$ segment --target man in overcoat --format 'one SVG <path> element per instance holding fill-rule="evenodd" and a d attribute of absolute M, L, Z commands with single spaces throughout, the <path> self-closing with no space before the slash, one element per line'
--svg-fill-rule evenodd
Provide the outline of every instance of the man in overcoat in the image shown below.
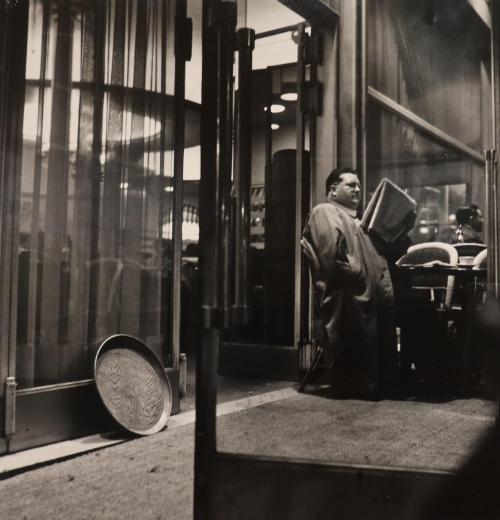
<path fill-rule="evenodd" d="M 326 180 L 326 201 L 314 207 L 309 214 L 303 233 L 302 244 L 304 252 L 309 259 L 314 281 L 315 299 L 316 333 L 324 351 L 325 364 L 331 372 L 333 390 L 339 395 L 375 399 L 396 393 L 398 389 L 396 334 L 394 320 L 393 289 L 387 262 L 378 252 L 371 239 L 360 226 L 357 213 L 361 198 L 361 185 L 356 171 L 351 168 L 335 169 Z"/>

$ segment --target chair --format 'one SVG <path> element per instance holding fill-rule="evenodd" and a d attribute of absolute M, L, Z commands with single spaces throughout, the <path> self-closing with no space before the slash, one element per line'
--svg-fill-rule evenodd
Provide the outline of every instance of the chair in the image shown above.
<path fill-rule="evenodd" d="M 470 265 L 476 256 L 480 253 L 486 249 L 486 245 L 481 243 L 457 243 L 452 246 L 457 250 L 459 258 L 459 264 L 463 264 Z"/>
<path fill-rule="evenodd" d="M 478 303 L 484 304 L 486 300 L 487 296 L 487 282 L 486 277 L 482 277 L 479 272 L 474 281 L 474 285 L 476 305 Z M 480 253 L 475 256 L 472 262 L 472 271 L 482 271 L 487 268 L 487 250 L 485 247 Z"/>
<path fill-rule="evenodd" d="M 438 262 L 446 265 L 455 266 L 458 264 L 458 253 L 455 247 L 449 244 L 442 242 L 428 242 L 415 245 L 409 247 L 406 254 L 401 257 L 395 264 L 399 267 L 413 267 Z M 414 275 L 413 288 L 418 289 L 430 290 L 431 294 L 431 298 L 434 302 L 435 291 L 440 290 L 444 293 L 444 297 L 441 303 L 444 308 L 450 308 L 452 300 L 455 280 L 453 275 L 440 275 L 435 273 L 423 274 Z"/>
<path fill-rule="evenodd" d="M 458 262 L 458 253 L 451 244 L 440 242 L 428 242 L 409 247 L 407 252 L 396 263 L 405 276 L 405 286 L 399 290 L 399 299 L 396 303 L 401 333 L 400 360 L 401 381 L 404 391 L 410 394 L 426 393 L 431 395 L 445 392 L 452 379 L 452 339 L 449 333 L 449 323 L 452 313 L 452 300 L 456 278 L 447 271 L 432 267 L 415 270 L 410 268 L 434 263 L 446 266 L 456 266 Z"/>
<path fill-rule="evenodd" d="M 321 281 L 319 276 L 320 272 L 320 264 L 317 256 L 311 244 L 307 240 L 303 239 L 301 241 L 302 252 L 307 260 L 313 289 L 313 319 L 314 329 L 313 333 L 315 337 L 312 342 L 316 348 L 309 353 L 309 359 L 305 359 L 304 367 L 306 371 L 298 387 L 298 394 L 303 392 L 310 379 L 317 369 L 323 355 L 323 349 L 318 340 L 321 334 L 319 333 L 316 318 L 318 310 L 318 306 L 325 289 L 325 283 Z"/>
<path fill-rule="evenodd" d="M 475 270 L 477 270 L 482 269 L 487 267 L 487 251 L 486 247 L 476 255 L 472 263 L 474 271 Z"/>
<path fill-rule="evenodd" d="M 320 267 L 319 260 L 311 244 L 307 240 L 303 239 L 301 241 L 302 251 L 308 262 L 309 269 L 313 285 L 316 292 L 322 293 L 325 289 L 325 284 L 320 279 Z"/>

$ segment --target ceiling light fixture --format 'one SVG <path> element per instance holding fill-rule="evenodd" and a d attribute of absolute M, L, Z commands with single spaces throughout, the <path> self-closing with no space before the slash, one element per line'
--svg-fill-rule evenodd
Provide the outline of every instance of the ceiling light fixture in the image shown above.
<path fill-rule="evenodd" d="M 293 102 L 293 101 L 297 101 L 298 98 L 298 94 L 295 92 L 289 92 L 281 94 L 280 98 L 284 101 Z"/>
<path fill-rule="evenodd" d="M 280 125 L 276 123 L 272 123 L 271 125 L 271 129 L 274 130 L 276 130 L 280 128 Z"/>
<path fill-rule="evenodd" d="M 284 111 L 285 111 L 285 106 L 280 104 L 272 104 L 271 107 L 271 113 L 280 113 Z M 264 107 L 264 111 L 267 111 L 268 107 L 266 107 L 268 106 Z"/>

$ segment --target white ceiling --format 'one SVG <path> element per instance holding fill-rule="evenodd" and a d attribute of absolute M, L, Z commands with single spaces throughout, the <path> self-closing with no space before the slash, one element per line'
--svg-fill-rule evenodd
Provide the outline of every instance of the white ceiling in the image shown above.
<path fill-rule="evenodd" d="M 292 11 L 281 4 L 276 0 L 237 0 L 238 14 L 238 27 L 248 26 L 259 33 L 286 26 L 300 23 L 303 19 Z M 201 30 L 202 0 L 188 0 L 187 6 L 188 10 L 188 16 L 193 19 L 193 41 L 192 58 L 186 67 L 186 99 L 201 103 Z M 261 40 L 254 54 L 254 68 L 261 68 L 276 62 L 286 63 L 292 61 L 294 49 L 289 40 L 285 41 L 290 35 L 281 35 L 265 42 Z M 184 155 L 184 180 L 198 180 L 200 175 L 200 146 L 186 148 Z"/>
<path fill-rule="evenodd" d="M 248 26 L 259 33 L 286 26 L 299 23 L 303 20 L 300 16 L 284 6 L 276 0 L 237 0 L 238 16 L 238 27 Z M 188 16 L 193 19 L 193 53 L 191 61 L 186 65 L 186 98 L 197 102 L 201 102 L 201 28 L 202 0 L 188 0 Z M 288 54 L 289 50 L 287 46 L 268 46 L 269 58 L 275 61 L 280 57 L 275 55 L 282 53 L 283 62 L 290 62 Z M 264 66 L 264 62 L 259 57 L 258 67 Z"/>
<path fill-rule="evenodd" d="M 245 6 L 247 14 L 247 26 L 254 29 L 257 33 L 266 31 L 289 25 L 300 23 L 303 19 L 298 15 L 286 7 L 276 0 L 238 0 L 238 24 L 242 27 L 244 22 Z"/>

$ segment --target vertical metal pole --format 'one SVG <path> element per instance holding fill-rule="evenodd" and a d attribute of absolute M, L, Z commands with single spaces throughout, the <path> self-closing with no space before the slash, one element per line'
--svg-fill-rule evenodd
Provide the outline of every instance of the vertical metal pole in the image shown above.
<path fill-rule="evenodd" d="M 498 259 L 498 251 L 497 228 L 498 224 L 497 203 L 497 182 L 496 177 L 497 173 L 496 162 L 496 155 L 495 150 L 487 150 L 485 153 L 485 170 L 486 192 L 487 207 L 488 209 L 486 227 L 486 233 L 488 249 L 487 262 L 487 266 L 488 286 L 490 294 L 498 299 L 499 272 Z"/>
<path fill-rule="evenodd" d="M 28 38 L 29 4 L 28 0 L 10 4 L 3 2 L 0 8 L 0 66 L 2 73 L 0 80 L 0 278 L 2 282 L 0 289 L 0 452 L 6 451 L 6 442 L 2 437 L 10 434 L 14 426 L 6 423 L 6 411 L 14 420 L 16 353 L 17 285 L 18 271 L 18 227 L 21 174 L 22 134 L 25 91 L 25 75 L 27 44 Z"/>
<path fill-rule="evenodd" d="M 295 180 L 295 199 L 296 211 L 295 234 L 295 278 L 294 282 L 295 292 L 294 317 L 294 345 L 300 347 L 301 343 L 301 304 L 303 295 L 302 292 L 302 257 L 300 243 L 302 231 L 302 222 L 303 204 L 302 195 L 304 164 L 305 132 L 305 126 L 304 99 L 305 93 L 304 89 L 305 77 L 305 42 L 308 37 L 305 31 L 305 24 L 299 24 L 297 29 L 298 35 L 297 86 L 298 97 L 296 119 L 296 157 Z"/>
<path fill-rule="evenodd" d="M 500 116 L 500 2 L 499 0 L 491 1 L 492 15 L 491 44 L 492 80 L 493 95 L 492 118 L 494 142 L 494 146 L 495 150 L 490 151 L 490 177 L 488 185 L 490 192 L 487 201 L 490 214 L 490 219 L 488 219 L 488 279 L 489 285 L 493 284 L 493 293 L 498 299 L 499 293 L 499 248 L 498 195 L 497 190 L 498 182 L 497 151 L 500 145 L 500 129 L 498 121 Z"/>
<path fill-rule="evenodd" d="M 492 171 L 491 173 L 491 150 L 487 150 L 484 152 L 485 156 L 485 187 L 486 191 L 485 195 L 486 205 L 485 236 L 487 247 L 490 243 L 491 239 L 492 213 L 492 210 L 490 202 L 491 198 L 491 191 L 490 187 Z M 491 264 L 492 255 L 487 256 L 487 263 L 488 288 L 492 287 L 491 282 L 490 274 L 492 271 L 490 262 Z"/>
<path fill-rule="evenodd" d="M 217 48 L 219 68 L 217 105 L 218 111 L 218 123 L 217 132 L 219 151 L 217 158 L 218 194 L 220 205 L 220 241 L 219 248 L 222 261 L 218 261 L 218 272 L 217 276 L 221 290 L 224 327 L 229 327 L 231 320 L 231 313 L 233 301 L 233 263 L 231 255 L 231 243 L 232 239 L 230 222 L 231 218 L 232 201 L 231 192 L 232 182 L 231 178 L 233 142 L 233 70 L 235 43 L 236 13 L 236 4 L 232 2 L 222 2 L 219 9 L 215 22 L 218 26 L 218 39 Z"/>
<path fill-rule="evenodd" d="M 202 72 L 201 166 L 200 193 L 200 238 L 202 289 L 202 340 L 196 358 L 195 480 L 194 487 L 194 520 L 208 519 L 210 507 L 210 491 L 211 465 L 216 449 L 216 377 L 218 350 L 222 331 L 228 324 L 230 311 L 229 285 L 227 279 L 229 264 L 229 226 L 232 153 L 232 89 L 233 41 L 236 22 L 236 4 L 214 0 L 203 0 L 203 15 L 202 50 L 203 55 Z"/>
<path fill-rule="evenodd" d="M 270 109 L 272 102 L 273 69 L 267 67 L 266 74 L 266 105 L 268 108 L 265 115 L 264 137 L 265 141 L 265 176 L 264 180 L 265 202 L 264 250 L 264 255 L 265 265 L 269 267 L 265 270 L 264 289 L 264 327 L 263 336 L 266 342 L 270 340 L 269 327 L 269 316 L 271 311 L 270 300 L 270 293 L 272 289 L 272 279 L 269 268 L 272 265 L 271 245 L 273 240 L 270 223 L 272 219 L 273 208 L 270 202 L 272 198 L 272 186 L 273 166 L 272 162 L 273 154 L 273 138 L 271 125 L 272 123 L 272 113 Z"/>
<path fill-rule="evenodd" d="M 248 290 L 249 252 L 250 230 L 250 216 L 251 212 L 250 203 L 251 175 L 252 140 L 252 55 L 255 39 L 255 32 L 251 29 L 243 28 L 237 31 L 239 94 L 238 92 L 237 112 L 236 151 L 235 150 L 236 163 L 235 167 L 236 199 L 235 241 L 237 249 L 235 267 L 235 300 L 233 308 L 233 315 L 236 323 L 248 324 L 249 314 Z"/>
<path fill-rule="evenodd" d="M 186 17 L 187 9 L 187 0 L 176 0 L 175 19 L 175 37 L 174 41 L 175 65 L 174 98 L 174 183 L 173 232 L 173 255 L 172 334 L 172 345 L 173 365 L 174 371 L 179 369 L 180 338 L 181 280 L 182 245 L 183 195 L 183 175 L 185 132 L 185 111 L 184 107 L 185 89 L 185 63 L 189 58 L 186 37 L 190 37 L 189 25 Z"/>
<path fill-rule="evenodd" d="M 218 232 L 216 225 L 215 198 L 216 194 L 217 114 L 216 108 L 217 90 L 217 42 L 215 29 L 211 24 L 212 10 L 219 4 L 219 0 L 203 0 L 202 29 L 202 101 L 201 124 L 201 173 L 199 193 L 200 233 L 200 260 L 202 316 L 208 315 L 218 304 L 218 289 L 215 274 L 216 273 Z M 195 434 L 194 494 L 193 511 L 195 520 L 201 520 L 207 517 L 205 513 L 209 500 L 210 461 L 215 449 L 215 425 L 216 359 L 220 333 L 217 329 L 211 328 L 209 323 L 202 323 L 201 340 L 196 356 L 196 411 Z"/>
<path fill-rule="evenodd" d="M 359 73 L 360 83 L 359 87 L 360 91 L 359 96 L 360 101 L 359 114 L 359 123 L 358 121 L 359 131 L 358 135 L 359 141 L 359 171 L 361 175 L 362 189 L 362 208 L 366 208 L 368 198 L 367 159 L 367 144 L 366 125 L 367 103 L 367 34 L 366 11 L 366 0 L 360 0 L 360 48 L 359 52 L 360 56 L 359 63 L 360 68 Z"/>
<path fill-rule="evenodd" d="M 498 253 L 498 219 L 497 178 L 498 172 L 495 149 L 487 153 L 486 162 L 488 175 L 486 180 L 488 192 L 487 196 L 488 214 L 488 252 L 487 262 L 488 290 L 498 299 L 499 292 L 498 265 L 499 260 Z M 492 98 L 492 119 L 494 148 L 498 150 L 500 145 L 499 120 L 500 112 L 500 0 L 492 0 L 491 5 L 492 16 L 491 39 L 491 56 Z M 500 421 L 500 381 L 496 381 L 496 415 L 497 425 Z"/>
<path fill-rule="evenodd" d="M 300 321 L 301 319 L 300 331 L 304 344 L 299 346 L 304 354 L 299 356 L 299 370 L 308 368 L 312 366 L 314 361 L 314 355 L 312 347 L 315 340 L 314 317 L 313 313 L 314 301 L 313 287 L 309 282 L 309 272 L 305 259 L 301 253 L 301 284 Z M 302 175 L 302 209 L 301 214 L 296 217 L 300 219 L 301 233 L 305 222 L 306 214 L 312 206 L 313 195 L 316 191 L 317 157 L 317 116 L 316 111 L 309 110 L 309 149 L 310 151 L 308 177 Z M 319 85 L 317 58 L 311 62 L 310 69 L 310 81 L 311 85 Z M 317 28 L 313 26 L 311 28 L 311 38 L 320 42 L 320 34 Z M 298 249 L 301 250 L 300 241 L 299 237 Z"/>

